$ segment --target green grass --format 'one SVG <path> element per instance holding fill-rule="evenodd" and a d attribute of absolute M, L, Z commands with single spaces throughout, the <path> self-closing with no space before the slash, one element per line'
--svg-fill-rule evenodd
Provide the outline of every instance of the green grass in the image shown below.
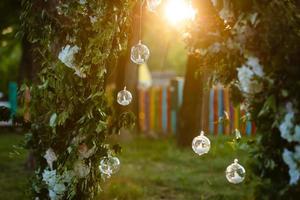
<path fill-rule="evenodd" d="M 183 149 L 179 149 L 175 144 L 174 140 L 170 139 L 166 139 L 152 140 L 140 138 L 123 144 L 123 152 L 120 157 L 122 165 L 120 172 L 107 181 L 104 187 L 104 194 L 101 196 L 105 199 L 118 199 L 127 200 L 142 199 L 149 200 L 160 199 L 175 200 L 226 199 L 251 199 L 251 195 L 252 191 L 247 184 L 233 185 L 227 182 L 224 173 L 227 166 L 232 163 L 236 156 L 242 164 L 246 162 L 246 156 L 245 152 L 241 152 L 235 153 L 227 143 L 228 137 L 218 137 L 212 141 L 212 147 L 210 153 L 201 157 L 192 152 L 191 148 Z"/>
<path fill-rule="evenodd" d="M 24 199 L 25 190 L 28 186 L 28 180 L 30 172 L 29 173 L 25 168 L 26 153 L 23 149 L 19 151 L 20 155 L 11 154 L 14 150 L 12 146 L 21 142 L 23 138 L 21 135 L 11 134 L 0 134 L 0 200 L 19 200 Z"/>
<path fill-rule="evenodd" d="M 123 152 L 119 157 L 121 161 L 121 170 L 110 179 L 107 179 L 103 186 L 104 192 L 100 195 L 100 199 L 109 200 L 156 200 L 160 199 L 169 200 L 195 200 L 210 199 L 214 200 L 223 199 L 252 199 L 252 190 L 248 184 L 247 176 L 245 183 L 238 185 L 233 185 L 227 182 L 224 173 L 227 166 L 231 163 L 235 157 L 239 158 L 241 164 L 245 163 L 247 158 L 245 152 L 234 152 L 226 142 L 230 138 L 220 137 L 212 139 L 212 146 L 209 154 L 200 157 L 193 152 L 191 148 L 183 149 L 179 149 L 175 144 L 174 139 L 148 139 L 139 137 L 129 141 L 121 142 L 123 148 Z M 18 200 L 22 199 L 24 189 L 25 191 L 28 174 L 24 169 L 24 161 L 26 158 L 24 151 L 19 157 L 9 158 L 9 152 L 13 144 L 21 140 L 22 136 L 5 134 L 0 136 L 0 199 Z"/>

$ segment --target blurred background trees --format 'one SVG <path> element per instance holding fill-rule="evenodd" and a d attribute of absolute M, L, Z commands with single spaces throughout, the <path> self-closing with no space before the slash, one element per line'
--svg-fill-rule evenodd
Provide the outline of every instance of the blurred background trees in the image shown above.
<path fill-rule="evenodd" d="M 8 89 L 8 85 L 9 81 L 18 81 L 19 64 L 21 59 L 22 53 L 22 46 L 21 41 L 16 35 L 19 29 L 19 19 L 21 6 L 19 0 L 2 0 L 0 3 L 0 45 L 0 91 L 7 95 Z"/>

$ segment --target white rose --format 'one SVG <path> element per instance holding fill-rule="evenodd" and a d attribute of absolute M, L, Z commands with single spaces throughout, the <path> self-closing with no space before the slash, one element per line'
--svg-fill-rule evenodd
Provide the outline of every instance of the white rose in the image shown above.
<path fill-rule="evenodd" d="M 52 190 L 49 190 L 49 196 L 51 200 L 57 200 L 58 198 L 57 194 Z"/>
<path fill-rule="evenodd" d="M 297 184 L 297 181 L 298 183 L 300 177 L 300 173 L 298 169 L 292 168 L 289 169 L 290 180 L 290 184 L 292 185 Z"/>
<path fill-rule="evenodd" d="M 46 152 L 44 156 L 44 157 L 46 160 L 51 169 L 53 169 L 53 162 L 57 160 L 56 154 L 55 153 L 52 148 L 49 148 Z"/>
<path fill-rule="evenodd" d="M 289 142 L 292 142 L 293 140 L 293 134 L 292 136 L 291 132 L 293 128 L 293 124 L 294 114 L 293 112 L 288 112 L 285 116 L 283 121 L 281 123 L 279 127 L 280 133 L 281 133 L 281 137 L 285 139 Z"/>
<path fill-rule="evenodd" d="M 64 193 L 66 189 L 65 185 L 62 183 L 58 183 L 54 185 L 56 186 L 53 187 L 53 189 L 55 193 L 60 195 L 64 194 Z"/>
<path fill-rule="evenodd" d="M 86 0 L 79 0 L 79 3 L 82 5 L 86 4 Z"/>
<path fill-rule="evenodd" d="M 46 184 L 50 186 L 54 186 L 56 183 L 56 170 L 44 170 L 43 175 L 42 173 L 43 181 L 45 181 Z"/>
<path fill-rule="evenodd" d="M 259 63 L 259 59 L 255 57 L 251 56 L 249 57 L 248 58 L 246 64 L 241 67 L 237 69 L 238 73 L 238 79 L 240 83 L 241 90 L 246 93 L 251 94 L 255 94 L 262 91 L 262 85 L 259 81 L 254 79 L 255 77 L 253 76 L 263 77 L 264 75 L 263 69 L 261 65 Z"/>
<path fill-rule="evenodd" d="M 296 152 L 292 152 L 286 149 L 285 148 L 282 156 L 284 161 L 288 166 L 289 167 L 290 183 L 291 185 L 295 184 L 299 181 L 300 175 L 300 168 L 299 170 L 298 165 L 296 161 L 296 159 L 299 163 L 300 151 L 300 145 L 299 145 L 295 147 Z"/>
<path fill-rule="evenodd" d="M 293 157 L 293 152 L 290 151 L 286 149 L 285 148 L 282 156 L 284 161 L 289 167 L 290 168 L 296 168 L 297 166 L 297 165 L 294 160 Z"/>
<path fill-rule="evenodd" d="M 251 92 L 250 85 L 251 80 L 253 75 L 253 73 L 249 68 L 244 65 L 242 67 L 237 69 L 238 71 L 238 77 L 240 84 L 241 90 L 244 92 L 249 93 Z"/>
<path fill-rule="evenodd" d="M 92 156 L 95 152 L 96 148 L 96 146 L 94 146 L 90 149 L 88 149 L 88 146 L 84 143 L 78 146 L 78 153 L 80 158 L 88 158 Z"/>
<path fill-rule="evenodd" d="M 263 68 L 259 63 L 259 59 L 256 57 L 251 56 L 247 58 L 249 59 L 247 60 L 246 65 L 250 67 L 254 73 L 255 74 L 260 77 L 263 77 L 264 75 Z"/>
<path fill-rule="evenodd" d="M 93 25 L 96 21 L 97 23 L 97 17 L 95 16 L 89 16 L 90 20 L 90 21 Z"/>
<path fill-rule="evenodd" d="M 295 128 L 294 137 L 294 141 L 300 142 L 300 125 L 296 125 Z"/>
<path fill-rule="evenodd" d="M 77 177 L 82 178 L 86 177 L 90 172 L 90 167 L 85 164 L 82 160 L 79 160 L 75 162 L 74 165 L 74 172 Z"/>
<path fill-rule="evenodd" d="M 70 68 L 75 69 L 75 63 L 74 65 L 75 59 L 75 54 L 79 52 L 80 48 L 76 45 L 72 47 L 70 45 L 66 45 L 66 46 L 62 48 L 61 52 L 60 52 L 58 57 L 60 61 L 66 65 L 66 66 Z"/>

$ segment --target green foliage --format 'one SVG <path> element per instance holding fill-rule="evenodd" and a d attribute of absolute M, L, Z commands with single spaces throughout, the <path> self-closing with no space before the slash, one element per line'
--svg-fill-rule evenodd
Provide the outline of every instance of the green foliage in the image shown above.
<path fill-rule="evenodd" d="M 104 1 L 100 0 L 94 1 L 47 1 L 41 2 L 24 0 L 22 3 L 23 11 L 21 16 L 23 33 L 35 46 L 34 54 L 40 69 L 38 82 L 31 86 L 32 100 L 31 104 L 32 120 L 31 132 L 27 135 L 27 147 L 32 150 L 37 162 L 36 173 L 32 183 L 32 195 L 46 200 L 52 192 L 56 195 L 50 199 L 93 199 L 100 190 L 101 183 L 103 178 L 98 168 L 101 157 L 121 151 L 116 146 L 112 148 L 107 140 L 108 136 L 118 132 L 124 126 L 129 126 L 132 117 L 125 113 L 117 116 L 108 102 L 105 89 L 106 69 L 115 67 L 116 61 L 119 54 L 126 46 L 129 16 L 134 1 Z M 56 170 L 56 179 L 62 179 L 64 188 L 62 192 L 54 191 L 45 181 L 42 175 L 47 171 Z M 74 58 L 70 57 L 59 60 L 58 56 L 67 45 L 77 48 L 78 52 L 74 53 Z M 54 170 L 48 165 L 44 156 L 48 149 L 53 149 L 57 159 L 54 163 Z M 89 174 L 83 177 L 76 174 L 75 166 L 80 160 L 81 166 L 89 169 Z M 82 145 L 94 153 L 82 159 L 78 156 Z M 67 173 L 75 176 L 68 176 L 69 182 L 65 177 Z M 68 67 L 67 62 L 72 63 Z"/>
<path fill-rule="evenodd" d="M 299 66 L 300 40 L 299 30 L 300 26 L 300 6 L 297 1 L 281 0 L 266 1 L 262 0 L 247 0 L 243 1 L 236 0 L 218 1 L 215 8 L 210 2 L 203 6 L 199 5 L 200 14 L 194 25 L 189 32 L 190 36 L 186 41 L 192 54 L 202 57 L 198 67 L 210 71 L 212 75 L 211 82 L 221 82 L 232 87 L 235 101 L 244 101 L 248 107 L 247 111 L 251 114 L 251 118 L 256 124 L 259 137 L 251 146 L 253 159 L 252 166 L 253 174 L 261 179 L 256 188 L 256 199 L 293 199 L 300 194 L 299 185 L 289 185 L 289 168 L 284 162 L 282 157 L 284 148 L 292 151 L 298 143 L 289 143 L 281 137 L 278 127 L 286 111 L 285 106 L 287 102 L 292 102 L 294 110 L 299 111 L 299 78 L 300 70 Z M 250 56 L 258 58 L 259 64 L 263 66 L 264 76 L 255 76 L 251 81 L 256 81 L 256 88 L 261 87 L 260 91 L 253 93 L 243 91 L 241 81 L 245 81 L 245 77 L 238 77 L 237 69 L 244 65 Z M 299 124 L 299 118 L 296 116 L 294 124 Z"/>

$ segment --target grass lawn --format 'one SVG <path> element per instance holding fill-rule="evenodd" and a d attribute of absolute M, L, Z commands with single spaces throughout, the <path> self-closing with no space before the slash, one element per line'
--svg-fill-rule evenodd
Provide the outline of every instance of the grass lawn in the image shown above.
<path fill-rule="evenodd" d="M 233 185 L 227 182 L 224 173 L 227 166 L 237 157 L 243 165 L 246 161 L 245 152 L 233 152 L 226 142 L 229 138 L 219 137 L 212 139 L 212 146 L 209 154 L 199 157 L 190 148 L 186 149 L 178 149 L 175 144 L 173 139 L 148 139 L 139 137 L 129 141 L 121 142 L 123 149 L 123 153 L 119 156 L 121 161 L 121 168 L 119 172 L 103 184 L 103 192 L 99 199 L 112 200 L 156 200 L 160 199 L 171 200 L 195 200 L 210 199 L 214 200 L 223 199 L 251 199 L 252 191 L 249 185 L 247 185 L 247 176 L 245 183 L 238 185 Z M 12 145 L 18 143 L 23 137 L 19 135 L 9 134 L 0 134 L 0 199 L 13 200 L 19 200 L 24 199 L 23 194 L 29 174 L 24 169 L 24 161 L 26 158 L 26 152 L 22 152 L 19 157 L 10 158 L 9 153 Z"/>
<path fill-rule="evenodd" d="M 15 155 L 12 156 L 11 153 L 13 150 L 12 146 L 21 142 L 23 138 L 21 135 L 11 134 L 0 134 L 0 200 L 20 200 L 24 199 L 25 190 L 28 185 L 28 180 L 30 172 L 25 170 L 25 165 L 24 165 L 27 155 L 25 150 L 20 151 L 21 154 L 17 156 Z"/>

